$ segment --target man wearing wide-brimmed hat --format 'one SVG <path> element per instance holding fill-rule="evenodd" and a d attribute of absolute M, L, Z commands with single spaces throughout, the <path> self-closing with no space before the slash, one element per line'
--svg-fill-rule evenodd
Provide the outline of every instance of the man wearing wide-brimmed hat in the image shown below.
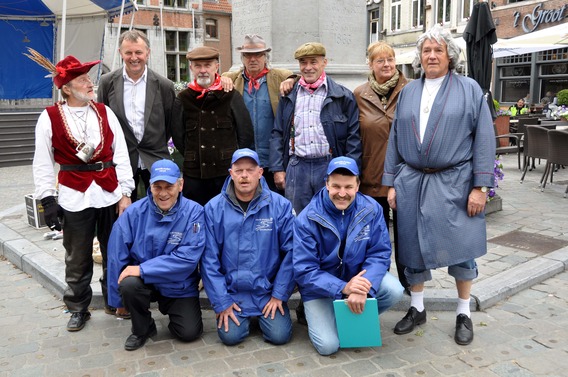
<path fill-rule="evenodd" d="M 353 93 L 327 76 L 325 70 L 327 65 L 326 48 L 319 42 L 309 42 L 299 46 L 293 57 L 298 60 L 301 76 L 290 93 L 280 99 L 270 142 L 270 160 L 269 169 L 273 172 L 276 186 L 285 190 L 286 197 L 292 202 L 295 212 L 299 213 L 310 201 L 314 194 L 323 187 L 327 164 L 333 157 L 344 156 L 352 157 L 359 165 L 361 158 L 361 144 L 359 130 L 359 112 Z"/>
<path fill-rule="evenodd" d="M 46 108 L 39 117 L 36 127 L 36 141 L 33 168 L 36 197 L 40 199 L 43 206 L 46 224 L 52 229 L 63 230 L 63 244 L 65 248 L 65 278 L 67 285 L 63 299 L 72 316 L 67 325 L 67 331 L 80 331 L 90 317 L 88 309 L 91 302 L 92 292 L 90 285 L 93 273 L 92 249 L 94 236 L 98 238 L 103 258 L 103 273 L 100 281 L 104 300 L 107 305 L 107 293 L 106 270 L 108 237 L 116 217 L 122 213 L 131 202 L 130 195 L 134 187 L 127 146 L 119 122 L 112 110 L 104 105 L 93 101 L 95 97 L 93 84 L 88 74 L 89 70 L 101 61 L 83 63 L 69 55 L 55 65 L 31 48 L 29 57 L 49 71 L 64 100 Z M 56 177 L 59 185 L 58 203 L 56 199 Z M 61 165 L 57 177 L 54 168 L 55 163 Z"/>
<path fill-rule="evenodd" d="M 204 206 L 212 197 L 220 193 L 228 173 L 233 152 L 239 148 L 248 147 L 254 148 L 254 137 L 251 119 L 240 93 L 234 90 L 227 92 L 223 90 L 218 70 L 219 66 L 219 49 L 202 45 L 189 51 L 186 56 L 190 63 L 190 69 L 194 78 L 187 88 L 179 93 L 174 104 L 174 118 L 172 124 L 172 135 L 175 146 L 184 157 L 183 171 L 184 179 L 183 195 Z"/>
<path fill-rule="evenodd" d="M 288 70 L 270 67 L 270 48 L 261 36 L 255 34 L 245 35 L 243 44 L 235 49 L 241 53 L 242 66 L 238 71 L 226 72 L 222 75 L 229 78 L 234 82 L 235 89 L 242 94 L 246 105 L 250 113 L 254 128 L 255 138 L 255 150 L 258 154 L 261 166 L 268 167 L 271 132 L 280 96 L 280 87 L 283 82 L 287 82 L 291 90 L 294 83 L 293 72 Z M 271 190 L 283 192 L 277 189 L 274 183 L 273 173 L 265 169 L 264 176 Z"/>

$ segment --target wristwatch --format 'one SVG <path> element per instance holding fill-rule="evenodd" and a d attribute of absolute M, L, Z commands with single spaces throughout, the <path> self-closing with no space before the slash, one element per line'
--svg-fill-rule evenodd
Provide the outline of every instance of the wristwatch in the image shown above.
<path fill-rule="evenodd" d="M 478 188 L 482 191 L 480 192 L 486 193 L 488 190 L 489 189 L 485 186 Z"/>
<path fill-rule="evenodd" d="M 130 198 L 131 197 L 131 193 L 125 193 L 127 192 L 123 193 L 123 196 Z"/>

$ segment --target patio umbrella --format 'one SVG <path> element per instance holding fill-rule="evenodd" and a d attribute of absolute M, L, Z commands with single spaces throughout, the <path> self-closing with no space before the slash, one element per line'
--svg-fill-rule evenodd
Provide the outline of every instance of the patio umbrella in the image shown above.
<path fill-rule="evenodd" d="M 484 2 L 480 2 L 474 5 L 470 18 L 462 36 L 466 42 L 467 57 L 469 76 L 479 84 L 485 94 L 493 119 L 495 119 L 496 115 L 491 94 L 489 90 L 491 82 L 492 70 L 492 45 L 497 42 L 497 37 L 494 23 L 488 3 Z"/>

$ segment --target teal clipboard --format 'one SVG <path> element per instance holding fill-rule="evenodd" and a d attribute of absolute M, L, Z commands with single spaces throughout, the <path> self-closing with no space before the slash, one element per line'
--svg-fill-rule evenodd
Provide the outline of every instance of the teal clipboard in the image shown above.
<path fill-rule="evenodd" d="M 349 308 L 345 300 L 333 300 L 337 329 L 341 348 L 368 347 L 376 347 L 382 345 L 379 316 L 377 302 L 374 298 L 367 299 L 363 313 L 359 314 L 354 314 Z"/>

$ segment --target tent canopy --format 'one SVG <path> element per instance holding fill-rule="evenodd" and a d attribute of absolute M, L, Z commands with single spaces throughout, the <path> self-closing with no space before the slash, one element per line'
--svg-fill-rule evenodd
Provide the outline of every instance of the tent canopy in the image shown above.
<path fill-rule="evenodd" d="M 133 11 L 136 5 L 130 0 L 20 0 L 16 1 L 5 1 L 0 4 L 0 49 L 5 54 L 0 54 L 0 99 L 52 98 L 53 92 L 52 79 L 45 78 L 47 71 L 23 55 L 30 46 L 55 63 L 61 59 L 56 59 L 56 41 L 60 41 L 60 56 L 72 54 L 82 61 L 93 61 L 101 58 L 105 25 L 108 19 L 119 14 L 124 3 L 124 13 Z M 97 75 L 98 71 L 94 68 L 92 74 Z"/>
<path fill-rule="evenodd" d="M 534 32 L 508 39 L 499 40 L 494 46 L 494 58 L 524 54 L 541 51 L 568 47 L 568 23 L 564 23 Z"/>
<path fill-rule="evenodd" d="M 63 11 L 63 5 L 65 2 L 61 0 L 20 0 L 18 1 L 11 1 L 0 3 L 0 17 L 5 18 L 17 19 L 18 18 L 30 20 L 37 19 L 48 19 L 61 18 Z M 97 15 L 105 15 L 113 17 L 119 14 L 123 0 L 69 0 L 67 3 L 66 13 L 67 17 L 81 17 Z M 130 0 L 126 0 L 124 12 L 132 12 L 134 5 Z"/>

